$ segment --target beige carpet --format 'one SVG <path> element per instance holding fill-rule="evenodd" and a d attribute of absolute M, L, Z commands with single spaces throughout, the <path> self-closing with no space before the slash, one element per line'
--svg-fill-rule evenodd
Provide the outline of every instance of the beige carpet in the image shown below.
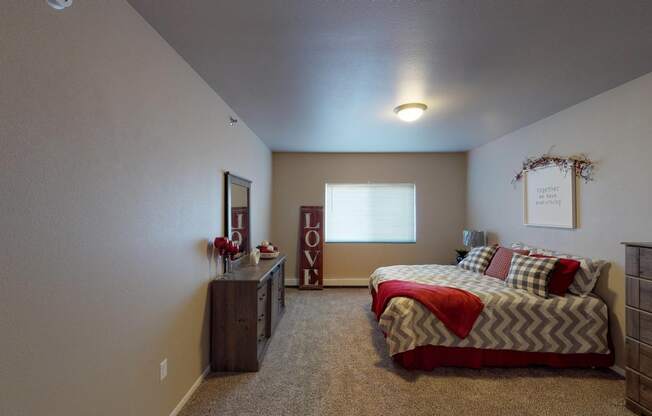
<path fill-rule="evenodd" d="M 369 309 L 370 299 L 367 289 L 327 289 L 323 291 L 305 291 L 289 290 L 287 311 L 270 344 L 260 372 L 237 374 L 214 374 L 203 383 L 182 412 L 182 416 L 267 415 L 589 415 L 633 415 L 624 408 L 624 381 L 608 370 L 557 370 L 541 368 L 517 369 L 487 369 L 479 370 L 446 368 L 428 372 L 410 372 L 396 367 L 388 357 L 384 340 Z"/>

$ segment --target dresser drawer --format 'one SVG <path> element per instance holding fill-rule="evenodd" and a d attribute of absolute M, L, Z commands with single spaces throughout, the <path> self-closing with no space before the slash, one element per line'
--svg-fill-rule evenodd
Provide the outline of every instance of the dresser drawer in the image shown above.
<path fill-rule="evenodd" d="M 633 309 L 626 307 L 626 334 L 627 336 L 636 340 L 639 340 L 639 314 L 638 310 Z"/>
<path fill-rule="evenodd" d="M 261 313 L 260 311 L 259 314 L 257 318 L 257 336 L 261 334 L 266 335 L 265 328 L 266 330 L 267 315 L 264 309 Z"/>
<path fill-rule="evenodd" d="M 643 310 L 652 313 L 652 282 L 645 279 L 640 279 L 632 277 L 626 277 L 626 305 Z"/>
<path fill-rule="evenodd" d="M 631 306 L 637 308 L 639 307 L 640 291 L 640 279 L 632 277 L 626 277 L 626 305 Z"/>
<path fill-rule="evenodd" d="M 258 292 L 258 305 L 256 322 L 257 328 L 256 334 L 257 356 L 261 356 L 260 355 L 264 349 L 268 337 L 267 330 L 268 313 L 267 306 L 267 287 L 265 284 Z"/>
<path fill-rule="evenodd" d="M 632 400 L 639 403 L 640 393 L 640 376 L 633 371 L 627 370 L 626 373 L 626 394 L 627 398 Z"/>
<path fill-rule="evenodd" d="M 257 355 L 259 356 L 264 349 L 267 339 L 266 335 L 265 326 L 263 326 L 261 331 L 260 326 L 257 335 L 256 341 L 257 345 Z"/>
<path fill-rule="evenodd" d="M 652 379 L 644 376 L 638 376 L 638 402 L 649 409 L 652 407 Z"/>
<path fill-rule="evenodd" d="M 640 352 L 640 345 L 637 341 L 627 338 L 625 339 L 626 353 L 626 363 L 627 367 L 638 371 L 640 366 L 639 356 Z"/>
<path fill-rule="evenodd" d="M 626 403 L 626 407 L 637 415 L 646 416 L 652 416 L 652 412 L 649 411 L 641 406 L 637 403 L 627 398 Z"/>
<path fill-rule="evenodd" d="M 630 339 L 626 339 L 626 346 L 627 366 L 632 369 L 636 370 L 647 376 L 652 377 L 652 346 L 649 346 Z"/>
<path fill-rule="evenodd" d="M 626 372 L 626 392 L 627 398 L 632 400 L 647 408 L 652 408 L 652 379 L 629 370 Z"/>
<path fill-rule="evenodd" d="M 652 312 L 652 281 L 649 281 L 641 279 L 639 282 L 639 298 L 638 300 L 639 308 L 645 311 Z"/>
<path fill-rule="evenodd" d="M 641 312 L 635 309 L 628 308 L 626 310 L 626 335 L 631 338 L 652 345 L 652 314 L 645 312 Z"/>
<path fill-rule="evenodd" d="M 625 274 L 632 276 L 639 276 L 639 261 L 640 251 L 639 247 L 631 246 L 626 246 L 626 255 Z"/>
<path fill-rule="evenodd" d="M 258 316 L 266 311 L 267 297 L 267 286 L 266 284 L 257 289 L 257 308 Z"/>
<path fill-rule="evenodd" d="M 648 278 L 652 279 L 652 249 L 648 248 L 639 248 L 639 276 Z"/>

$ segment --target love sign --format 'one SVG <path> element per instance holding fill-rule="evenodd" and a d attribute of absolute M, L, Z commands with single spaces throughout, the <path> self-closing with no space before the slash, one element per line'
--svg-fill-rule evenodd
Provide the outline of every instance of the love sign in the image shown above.
<path fill-rule="evenodd" d="M 299 286 L 300 289 L 323 289 L 323 207 L 319 206 L 300 206 L 300 220 L 298 250 L 297 262 Z"/>

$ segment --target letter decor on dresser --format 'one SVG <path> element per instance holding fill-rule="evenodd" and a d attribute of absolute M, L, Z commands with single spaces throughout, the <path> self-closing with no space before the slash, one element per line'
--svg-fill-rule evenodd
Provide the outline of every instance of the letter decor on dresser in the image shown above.
<path fill-rule="evenodd" d="M 256 265 L 244 265 L 210 283 L 211 302 L 211 371 L 258 371 L 268 344 L 285 309 L 285 254 L 270 260 L 262 260 Z"/>
<path fill-rule="evenodd" d="M 652 415 L 652 243 L 624 243 L 626 248 L 626 383 L 627 407 L 638 415 Z"/>

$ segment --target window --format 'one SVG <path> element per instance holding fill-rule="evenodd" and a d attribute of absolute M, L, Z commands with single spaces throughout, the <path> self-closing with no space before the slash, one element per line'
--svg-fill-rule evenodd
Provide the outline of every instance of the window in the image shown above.
<path fill-rule="evenodd" d="M 412 243 L 416 242 L 415 219 L 415 184 L 326 184 L 326 206 L 325 213 L 326 233 L 325 242 Z"/>

